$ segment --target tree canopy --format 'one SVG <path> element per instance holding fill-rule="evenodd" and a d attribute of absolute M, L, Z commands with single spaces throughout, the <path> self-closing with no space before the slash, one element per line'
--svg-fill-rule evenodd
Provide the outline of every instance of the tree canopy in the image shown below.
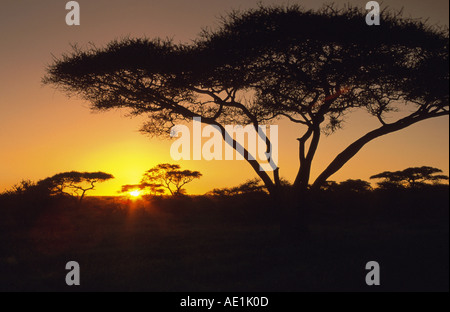
<path fill-rule="evenodd" d="M 72 95 L 78 95 L 90 102 L 95 110 L 127 108 L 131 115 L 144 115 L 148 118 L 141 131 L 157 136 L 168 131 L 173 125 L 201 116 L 202 122 L 219 127 L 224 139 L 229 137 L 223 125 L 230 122 L 257 126 L 284 118 L 299 126 L 298 151 L 300 165 L 294 186 L 305 190 L 310 183 L 311 165 L 323 133 L 329 135 L 341 128 L 346 115 L 356 110 L 364 110 L 379 121 L 379 127 L 363 135 L 338 154 L 313 183 L 314 188 L 320 187 L 368 143 L 376 138 L 400 130 L 425 119 L 448 115 L 448 99 L 449 89 L 448 30 L 430 26 L 421 20 L 405 18 L 396 13 L 383 11 L 381 26 L 370 27 L 365 24 L 366 11 L 353 7 L 338 8 L 330 5 L 316 11 L 302 9 L 297 6 L 261 7 L 243 12 L 236 11 L 225 16 L 217 29 L 206 29 L 196 41 L 186 44 L 159 39 L 126 39 L 113 41 L 105 47 L 82 49 L 75 46 L 73 51 L 58 58 L 47 69 L 43 82 L 55 86 Z M 279 169 L 273 170 L 273 177 L 261 170 L 258 160 L 246 159 L 271 192 L 280 186 Z M 265 137 L 269 150 L 271 142 Z"/>
<path fill-rule="evenodd" d="M 148 185 L 153 186 L 157 185 L 161 188 L 165 188 L 169 191 L 171 195 L 180 195 L 185 193 L 184 186 L 189 183 L 196 179 L 199 179 L 202 175 L 199 171 L 181 170 L 180 165 L 174 164 L 169 164 L 160 164 L 145 172 L 141 181 L 141 186 L 145 189 Z"/>
<path fill-rule="evenodd" d="M 377 184 L 382 188 L 386 188 L 411 187 L 416 187 L 431 183 L 439 183 L 443 180 L 448 180 L 450 177 L 437 173 L 442 173 L 442 170 L 437 168 L 426 166 L 420 167 L 411 167 L 403 170 L 391 172 L 392 171 L 387 171 L 371 176 L 370 179 L 381 179 L 383 180 Z"/>
<path fill-rule="evenodd" d="M 85 172 L 71 171 L 56 174 L 53 176 L 39 181 L 38 185 L 47 188 L 51 195 L 66 195 L 78 198 L 81 203 L 87 191 L 94 190 L 96 183 L 103 182 L 114 178 L 114 176 L 108 173 L 100 172 Z"/>

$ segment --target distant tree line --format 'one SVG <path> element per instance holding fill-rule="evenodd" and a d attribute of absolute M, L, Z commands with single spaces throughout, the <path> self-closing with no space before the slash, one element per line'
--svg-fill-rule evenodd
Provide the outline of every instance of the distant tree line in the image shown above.
<path fill-rule="evenodd" d="M 321 190 L 324 191 L 350 193 L 358 193 L 363 194 L 372 191 L 376 189 L 381 190 L 396 190 L 421 188 L 436 185 L 443 185 L 442 182 L 450 180 L 448 176 L 441 174 L 442 170 L 437 168 L 426 166 L 420 167 L 413 167 L 398 171 L 391 172 L 387 171 L 371 176 L 370 179 L 377 179 L 382 181 L 376 183 L 376 188 L 372 187 L 370 182 L 359 179 L 349 179 L 341 182 L 327 181 L 322 185 Z M 268 193 L 264 185 L 259 179 L 252 179 L 235 187 L 223 188 L 216 188 L 205 194 L 211 196 L 233 196 L 252 193 Z M 283 187 L 291 187 L 288 181 L 282 180 Z"/>
<path fill-rule="evenodd" d="M 0 194 L 4 196 L 12 195 L 19 196 L 51 197 L 60 196 L 73 198 L 81 203 L 87 192 L 95 189 L 96 184 L 115 178 L 111 174 L 103 172 L 85 172 L 71 171 L 56 174 L 50 177 L 34 182 L 30 180 L 23 180 L 8 190 Z M 183 170 L 178 164 L 159 164 L 145 172 L 139 184 L 123 185 L 119 193 L 127 193 L 137 190 L 149 195 L 162 195 L 167 192 L 174 196 L 186 194 L 185 185 L 203 176 L 199 171 Z M 387 190 L 416 189 L 432 185 L 442 185 L 444 181 L 449 181 L 449 176 L 443 175 L 441 169 L 428 166 L 412 167 L 397 171 L 387 171 L 371 176 L 370 179 L 378 180 L 376 189 Z M 262 181 L 258 179 L 251 179 L 235 187 L 215 188 L 204 195 L 211 196 L 233 196 L 254 193 L 268 194 L 268 190 Z M 359 179 L 349 179 L 342 182 L 328 181 L 320 188 L 324 191 L 366 193 L 374 190 L 370 182 Z M 291 188 L 292 186 L 287 180 L 281 179 L 282 187 Z"/>
<path fill-rule="evenodd" d="M 259 179 L 251 179 L 235 187 L 227 188 L 216 188 L 206 194 L 206 195 L 219 196 L 232 196 L 250 193 L 266 193 L 266 191 L 264 187 Z"/>

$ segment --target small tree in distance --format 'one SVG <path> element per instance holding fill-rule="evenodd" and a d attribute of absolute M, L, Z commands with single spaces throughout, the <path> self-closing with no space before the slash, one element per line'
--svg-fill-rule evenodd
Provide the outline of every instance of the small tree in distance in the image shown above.
<path fill-rule="evenodd" d="M 421 186 L 429 184 L 429 183 L 438 184 L 443 180 L 448 180 L 449 176 L 437 174 L 443 171 L 440 169 L 427 166 L 423 166 L 421 167 L 413 167 L 402 170 L 393 172 L 387 171 L 371 176 L 370 179 L 382 179 L 382 181 L 378 182 L 378 186 L 382 188 L 398 188 L 407 187 L 412 188 Z"/>
<path fill-rule="evenodd" d="M 145 187 L 145 185 L 159 185 L 169 191 L 171 195 L 181 195 L 185 193 L 183 187 L 187 184 L 191 182 L 195 179 L 199 179 L 202 175 L 199 171 L 181 170 L 180 166 L 176 164 L 160 164 L 151 169 L 146 171 L 141 181 L 141 185 Z"/>
<path fill-rule="evenodd" d="M 38 185 L 47 188 L 51 195 L 67 195 L 78 199 L 80 203 L 81 203 L 87 191 L 94 190 L 96 183 L 103 182 L 114 178 L 114 176 L 110 174 L 102 172 L 82 172 L 73 171 L 69 172 L 64 172 L 45 179 L 38 182 Z"/>

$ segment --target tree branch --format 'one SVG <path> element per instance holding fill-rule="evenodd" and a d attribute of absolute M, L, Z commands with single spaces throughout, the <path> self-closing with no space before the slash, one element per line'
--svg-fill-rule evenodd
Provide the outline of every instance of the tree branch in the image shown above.
<path fill-rule="evenodd" d="M 424 120 L 437 117 L 448 115 L 447 111 L 431 114 L 424 114 L 417 116 L 415 112 L 409 116 L 399 120 L 397 122 L 385 125 L 366 134 L 351 144 L 339 154 L 319 176 L 313 184 L 313 188 L 320 188 L 327 180 L 331 176 L 344 166 L 349 160 L 361 150 L 361 148 L 371 141 L 381 136 L 398 131 L 418 122 Z"/>

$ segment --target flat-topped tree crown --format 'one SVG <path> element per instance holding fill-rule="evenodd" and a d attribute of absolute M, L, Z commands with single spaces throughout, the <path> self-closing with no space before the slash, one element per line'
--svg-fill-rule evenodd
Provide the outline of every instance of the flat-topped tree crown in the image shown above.
<path fill-rule="evenodd" d="M 444 172 L 440 169 L 428 166 L 423 166 L 421 167 L 411 167 L 403 170 L 391 172 L 392 171 L 387 171 L 371 176 L 370 179 L 379 179 L 383 180 L 377 184 L 380 186 L 404 186 L 413 187 L 422 186 L 430 183 L 434 183 L 438 184 L 442 181 L 448 181 L 449 177 L 440 173 Z"/>
<path fill-rule="evenodd" d="M 85 172 L 71 171 L 67 172 L 59 173 L 38 182 L 38 185 L 45 187 L 49 190 L 50 194 L 57 195 L 66 195 L 78 198 L 79 202 L 82 201 L 88 191 L 94 190 L 97 183 L 103 182 L 115 178 L 111 174 L 99 171 L 100 172 Z"/>
<path fill-rule="evenodd" d="M 202 174 L 198 171 L 182 170 L 180 165 L 176 164 L 172 164 L 164 163 L 165 164 L 160 164 L 150 169 L 145 172 L 141 181 L 141 185 L 146 185 L 159 184 L 163 188 L 167 189 L 171 195 L 181 195 L 185 193 L 184 186 L 194 180 L 202 177 Z"/>

